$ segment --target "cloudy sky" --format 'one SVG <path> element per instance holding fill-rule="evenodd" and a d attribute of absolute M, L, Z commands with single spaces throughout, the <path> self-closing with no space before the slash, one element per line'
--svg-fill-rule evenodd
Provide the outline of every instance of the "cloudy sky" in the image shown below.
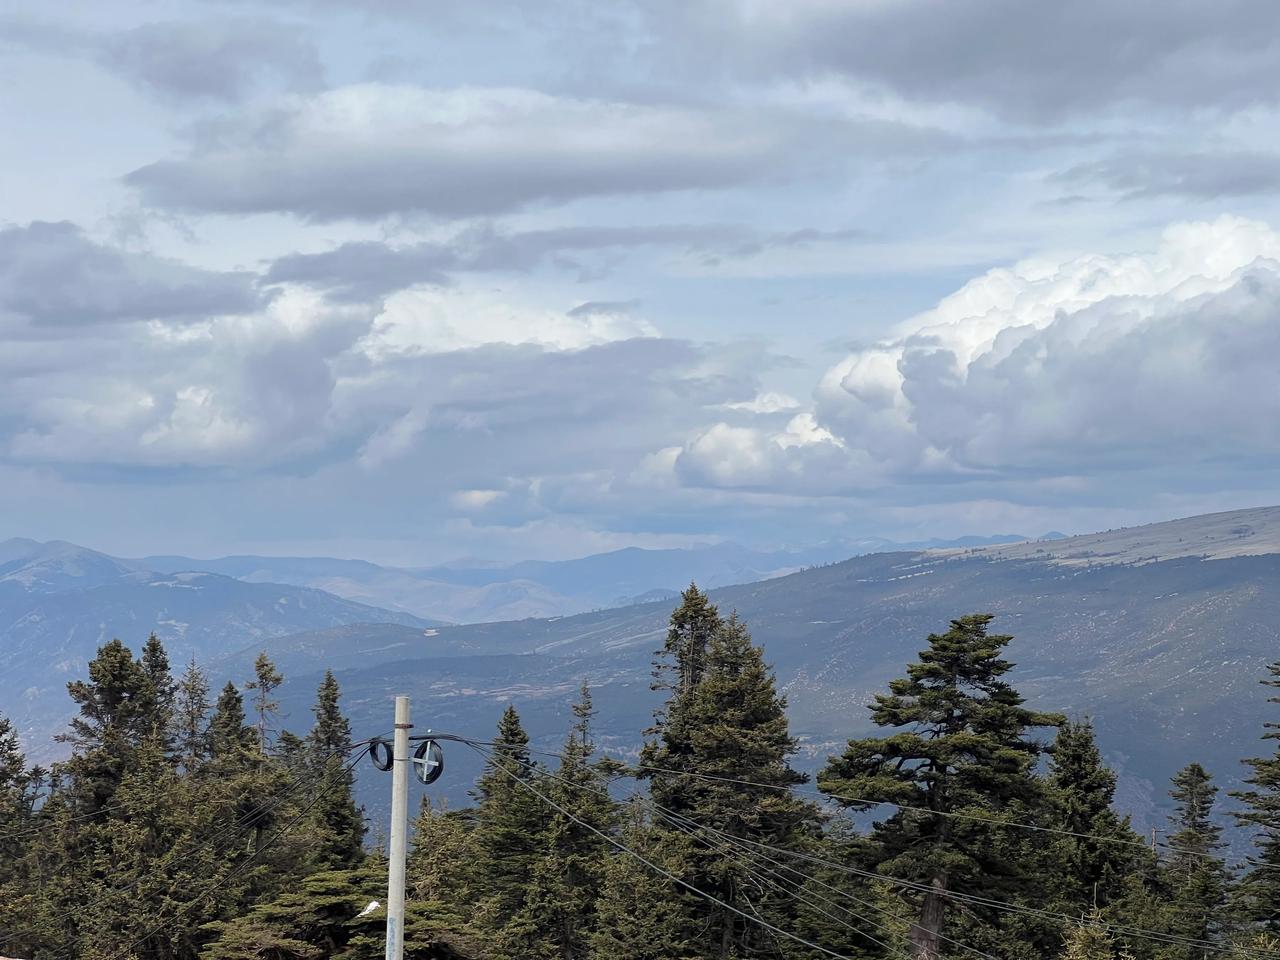
<path fill-rule="evenodd" d="M 0 377 L 0 536 L 61 537 L 116 552 L 344 554 L 391 562 L 572 556 L 625 545 L 668 546 L 728 539 L 766 546 L 875 535 L 897 538 L 1092 529 L 1280 500 L 1280 5 L 1264 0 L 1082 0 L 1072 4 L 923 0 L 549 0 L 342 0 L 82 2 L 5 4 L 0 19 Z"/>

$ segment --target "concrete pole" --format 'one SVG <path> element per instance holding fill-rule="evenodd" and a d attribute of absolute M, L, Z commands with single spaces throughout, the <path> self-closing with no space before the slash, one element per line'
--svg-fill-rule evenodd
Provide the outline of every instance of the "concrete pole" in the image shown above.
<path fill-rule="evenodd" d="M 409 756 L 410 702 L 407 696 L 397 696 L 395 703 L 395 728 L 393 750 L 391 819 L 387 906 L 387 927 L 385 960 L 404 960 L 405 876 L 407 849 Z"/>

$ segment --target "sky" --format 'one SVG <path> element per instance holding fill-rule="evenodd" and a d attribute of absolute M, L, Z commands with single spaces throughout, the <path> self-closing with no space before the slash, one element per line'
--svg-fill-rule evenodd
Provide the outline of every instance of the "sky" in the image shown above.
<path fill-rule="evenodd" d="M 728 540 L 769 548 L 875 536 L 904 540 L 977 534 L 1083 532 L 1280 500 L 1280 4 L 1262 0 L 1102 0 L 1030 5 L 1014 0 L 645 0 L 449 3 L 433 0 L 217 0 L 18 3 L 0 12 L 0 535 L 67 539 L 123 555 L 259 553 L 355 556 L 395 564 L 572 557 L 626 546 L 675 547 Z"/>

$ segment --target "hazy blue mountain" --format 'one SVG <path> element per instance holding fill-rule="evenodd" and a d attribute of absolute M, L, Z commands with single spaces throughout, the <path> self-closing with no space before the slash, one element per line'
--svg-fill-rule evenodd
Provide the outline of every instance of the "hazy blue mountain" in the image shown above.
<path fill-rule="evenodd" d="M 1018 666 L 1014 681 L 1037 707 L 1093 716 L 1109 759 L 1122 771 L 1122 801 L 1144 821 L 1163 800 L 1167 778 L 1190 760 L 1200 760 L 1228 783 L 1240 775 L 1239 758 L 1259 752 L 1266 693 L 1258 682 L 1267 663 L 1280 658 L 1280 508 L 1268 508 L 1021 546 L 874 554 L 761 582 L 711 591 L 724 610 L 738 609 L 775 665 L 808 766 L 816 766 L 848 736 L 868 730 L 867 703 L 951 617 L 978 610 L 997 613 L 996 627 L 1017 636 L 1009 651 Z M 649 689 L 650 654 L 660 645 L 671 600 L 569 617 L 439 628 L 428 636 L 386 627 L 338 671 L 357 732 L 365 736 L 387 727 L 394 693 L 411 694 L 419 727 L 486 737 L 506 702 L 516 702 L 540 748 L 554 747 L 563 734 L 573 692 L 582 677 L 596 686 L 601 743 L 623 751 L 634 749 L 657 699 Z M 270 644 L 290 680 L 285 698 L 296 720 L 303 719 L 320 671 L 347 647 L 350 637 L 331 632 L 281 639 Z M 475 767 L 469 750 L 450 749 L 453 774 L 440 788 L 462 800 Z M 218 668 L 246 671 L 247 654 Z M 376 778 L 367 785 L 374 803 L 384 788 Z"/>
<path fill-rule="evenodd" d="M 64 690 L 68 680 L 81 678 L 98 645 L 116 636 L 137 648 L 153 631 L 165 641 L 175 665 L 193 656 L 202 661 L 212 661 L 244 646 L 257 646 L 270 638 L 358 622 L 384 621 L 422 632 L 433 624 L 402 611 L 383 610 L 307 587 L 248 582 L 207 572 L 158 573 L 66 542 L 0 541 L 0 674 L 4 679 L 0 710 L 12 718 L 39 754 L 48 756 L 51 739 L 72 708 Z"/>
<path fill-rule="evenodd" d="M 530 561 L 507 564 L 458 563 L 424 568 L 399 568 L 343 559 L 240 556 L 201 560 L 185 557 L 148 557 L 131 562 L 145 569 L 165 571 L 203 570 L 254 582 L 288 583 L 320 589 L 357 601 L 408 612 L 433 619 L 463 623 L 559 616 L 669 597 L 693 580 L 709 588 L 766 579 L 873 551 L 941 546 L 962 547 L 1022 541 L 1024 537 L 1005 535 L 903 545 L 884 540 L 836 541 L 801 550 L 764 551 L 727 543 L 683 549 L 658 550 L 629 548 L 567 561 Z"/>

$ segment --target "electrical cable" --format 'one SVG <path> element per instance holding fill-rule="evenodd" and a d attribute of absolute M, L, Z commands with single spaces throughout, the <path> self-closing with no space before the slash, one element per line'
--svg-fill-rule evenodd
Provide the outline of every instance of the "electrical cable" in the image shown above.
<path fill-rule="evenodd" d="M 709 781 L 781 791 L 792 791 L 821 799 L 839 801 L 868 808 L 877 806 L 888 807 L 905 812 L 914 812 L 934 816 L 980 822 L 991 825 L 1019 829 L 1147 849 L 1152 846 L 1145 841 L 1093 834 L 1005 819 L 998 817 L 958 811 L 935 811 L 927 808 L 826 792 L 815 788 L 802 788 L 798 786 L 773 784 L 662 767 L 643 763 L 632 765 L 621 759 L 601 754 L 604 758 L 623 763 L 632 770 L 664 773 Z M 1215 854 L 1192 850 L 1157 841 L 1154 846 L 1172 853 L 1213 859 Z M 497 748 L 506 746 L 493 741 L 471 740 L 447 734 L 431 734 L 433 738 L 439 740 L 457 740 Z M 525 747 L 530 753 L 554 757 L 560 757 L 556 752 Z"/>
<path fill-rule="evenodd" d="M 1248 951 L 1203 940 L 1086 918 L 1078 918 L 1051 911 L 1040 910 L 982 896 L 951 891 L 936 891 L 932 887 L 868 871 L 794 851 L 774 847 L 744 838 L 734 838 L 744 843 L 862 877 L 921 892 L 934 892 L 948 899 L 996 910 L 1019 913 L 1071 924 L 1084 924 L 1118 934 L 1167 944 L 1182 945 L 1217 953 L 1234 953 L 1239 957 L 1280 958 L 1280 953 L 1269 951 Z M 783 789 L 789 788 L 732 778 L 697 774 L 648 766 L 648 769 L 743 785 Z M 433 734 L 436 739 L 462 742 L 474 747 L 478 745 L 502 749 L 508 746 L 489 741 L 479 741 L 453 735 Z M 528 750 L 533 753 L 562 758 L 561 754 L 540 750 Z M 699 824 L 700 829 L 727 836 L 714 828 Z M 547 776 L 555 776 L 544 770 Z"/>
<path fill-rule="evenodd" d="M 597 835 L 616 848 L 691 893 L 764 928 L 820 953 L 838 960 L 853 960 L 758 918 L 701 890 L 681 878 L 676 876 L 634 850 L 570 812 L 503 765 L 497 764 L 497 769 L 546 804 L 576 824 Z M 477 753 L 484 757 L 482 750 L 472 746 Z"/>
<path fill-rule="evenodd" d="M 646 801 L 661 816 L 680 827 L 680 823 L 687 825 L 684 829 L 710 832 L 731 843 L 743 844 L 743 839 L 701 824 L 661 805 L 647 796 Z M 767 856 L 763 858 L 800 876 L 803 880 L 815 882 L 864 906 L 888 914 L 887 910 L 832 887 L 793 868 L 789 868 Z M 997 960 L 989 954 L 940 933 L 942 940 L 987 960 Z M 541 770 L 543 775 L 568 786 L 590 790 L 598 795 L 609 797 L 608 790 L 595 790 L 580 784 L 575 784 L 546 770 Z M 836 905 L 838 909 L 843 909 L 855 918 L 880 930 L 885 929 L 882 925 L 847 908 Z M 858 932 L 883 948 L 890 949 L 884 944 L 855 927 L 845 923 L 844 925 Z M 538 770 L 537 765 L 511 758 L 532 771 Z M 901 922 L 912 923 L 911 919 L 889 913 L 890 918 Z M 628 800 L 640 799 L 640 794 L 633 794 Z M 828 899 L 819 897 L 829 905 L 835 905 Z M 615 781 L 620 778 L 616 776 L 610 779 Z M 776 876 L 776 871 L 769 871 Z"/>

